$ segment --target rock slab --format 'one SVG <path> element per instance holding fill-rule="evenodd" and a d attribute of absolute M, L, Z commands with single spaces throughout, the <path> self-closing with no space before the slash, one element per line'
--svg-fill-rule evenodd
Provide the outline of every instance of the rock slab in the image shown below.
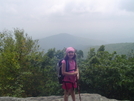
<path fill-rule="evenodd" d="M 63 96 L 46 96 L 42 97 L 31 97 L 23 98 L 9 97 L 0 97 L 0 101 L 64 101 Z M 98 94 L 80 94 L 81 98 L 81 101 L 118 101 L 120 100 L 113 99 L 109 99 L 105 97 Z M 76 101 L 80 101 L 79 96 L 79 94 L 76 94 Z M 67 101 L 72 101 L 71 96 L 69 96 L 69 100 Z"/>

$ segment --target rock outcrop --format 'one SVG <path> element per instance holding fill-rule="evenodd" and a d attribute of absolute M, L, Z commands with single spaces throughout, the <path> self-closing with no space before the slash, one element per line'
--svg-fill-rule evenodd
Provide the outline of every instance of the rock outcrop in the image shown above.
<path fill-rule="evenodd" d="M 23 98 L 9 97 L 0 97 L 0 101 L 64 101 L 63 98 L 63 96 L 44 96 L 42 97 L 31 97 Z M 109 99 L 105 97 L 98 94 L 80 94 L 81 96 L 81 101 L 118 101 L 120 100 L 113 99 Z M 79 96 L 80 95 L 76 94 L 76 101 L 80 101 Z M 71 96 L 69 96 L 69 101 L 72 101 Z"/>

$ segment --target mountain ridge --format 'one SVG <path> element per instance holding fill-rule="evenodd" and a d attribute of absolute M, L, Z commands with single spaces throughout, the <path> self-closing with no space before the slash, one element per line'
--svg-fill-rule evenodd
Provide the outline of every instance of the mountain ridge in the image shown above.
<path fill-rule="evenodd" d="M 41 47 L 42 48 L 46 50 L 53 48 L 58 49 L 56 50 L 62 49 L 66 47 L 70 47 L 71 46 L 76 48 L 77 49 L 81 49 L 92 46 L 97 45 L 105 44 L 107 43 L 101 40 L 87 39 L 89 38 L 80 37 L 72 35 L 65 33 L 60 33 L 60 34 L 49 36 L 45 38 L 39 39 L 39 44 Z"/>
<path fill-rule="evenodd" d="M 90 39 L 86 38 L 79 37 L 75 36 L 65 33 L 59 33 L 61 34 L 50 36 L 45 38 L 39 39 L 39 44 L 41 48 L 42 49 L 46 52 L 47 52 L 49 48 L 50 49 L 55 48 L 57 50 L 61 50 L 67 47 L 70 47 L 71 46 L 78 50 L 82 50 L 84 54 L 84 57 L 86 57 L 90 48 L 95 48 L 96 52 L 98 48 L 102 45 L 106 46 L 105 47 L 105 50 L 111 53 L 115 51 L 118 53 L 116 54 L 127 54 L 131 52 L 131 50 L 134 50 L 134 43 L 130 42 L 132 43 L 107 43 L 103 41 Z"/>

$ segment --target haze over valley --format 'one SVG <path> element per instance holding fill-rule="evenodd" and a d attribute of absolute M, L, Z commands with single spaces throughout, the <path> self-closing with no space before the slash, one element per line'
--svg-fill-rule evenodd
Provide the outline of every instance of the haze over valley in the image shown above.
<path fill-rule="evenodd" d="M 116 54 L 127 54 L 133 50 L 134 50 L 134 42 L 130 42 L 114 43 L 109 43 L 105 41 L 101 40 L 96 40 L 83 37 L 85 36 L 81 37 L 80 37 L 72 35 L 65 33 L 61 33 L 63 34 L 59 34 L 51 36 L 45 38 L 39 39 L 39 44 L 42 50 L 43 48 L 46 53 L 48 50 L 49 49 L 55 48 L 57 50 L 61 50 L 67 47 L 70 47 L 71 46 L 78 50 L 82 50 L 82 52 L 83 50 L 85 57 L 90 49 L 91 48 L 95 48 L 96 52 L 98 48 L 102 45 L 106 46 L 105 47 L 105 50 L 111 53 L 115 51 L 118 53 Z"/>

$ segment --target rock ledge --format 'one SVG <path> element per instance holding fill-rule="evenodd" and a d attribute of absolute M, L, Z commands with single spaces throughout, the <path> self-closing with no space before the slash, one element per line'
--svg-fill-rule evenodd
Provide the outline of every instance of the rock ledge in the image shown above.
<path fill-rule="evenodd" d="M 63 96 L 44 96 L 42 97 L 31 97 L 23 98 L 9 97 L 0 97 L 0 101 L 64 101 L 63 98 Z M 80 94 L 81 96 L 81 101 L 118 101 L 120 100 L 113 99 L 109 99 L 105 97 L 98 94 L 87 94 L 83 93 L 85 94 Z M 76 101 L 80 101 L 79 96 L 79 94 L 76 94 Z M 69 101 L 72 101 L 71 96 L 69 96 Z"/>

